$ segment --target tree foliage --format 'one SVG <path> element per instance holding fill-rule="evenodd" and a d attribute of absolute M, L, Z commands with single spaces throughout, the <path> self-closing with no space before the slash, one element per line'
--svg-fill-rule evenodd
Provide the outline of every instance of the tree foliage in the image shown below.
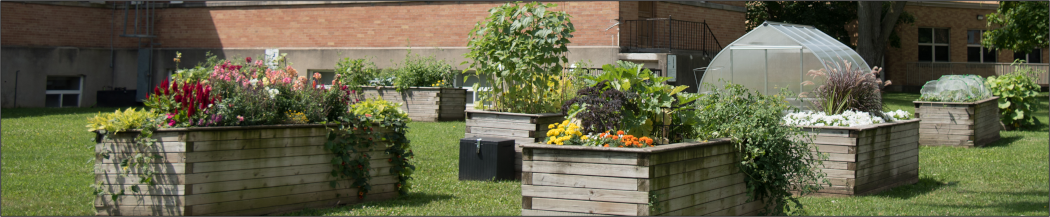
<path fill-rule="evenodd" d="M 1029 52 L 1033 49 L 1049 47 L 1048 38 L 1050 38 L 1050 28 L 1048 28 L 1048 11 L 1050 11 L 1050 2 L 1044 1 L 1000 1 L 1000 5 L 996 12 L 987 15 L 987 22 L 988 26 L 999 25 L 998 29 L 986 31 L 983 36 L 982 45 L 986 47 L 993 47 L 1012 50 L 1018 52 Z"/>
<path fill-rule="evenodd" d="M 792 2 L 786 1 L 781 2 L 775 1 L 751 1 L 746 4 L 747 12 L 746 16 L 747 22 L 746 26 L 748 31 L 753 29 L 765 21 L 771 21 L 797 24 L 810 25 L 820 30 L 844 44 L 851 45 L 850 37 L 846 27 L 850 23 L 857 19 L 856 3 L 844 1 L 796 1 Z"/>

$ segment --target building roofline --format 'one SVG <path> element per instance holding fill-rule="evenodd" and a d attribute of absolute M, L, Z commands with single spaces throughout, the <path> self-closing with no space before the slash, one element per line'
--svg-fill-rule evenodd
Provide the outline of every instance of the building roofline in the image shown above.
<path fill-rule="evenodd" d="M 999 7 L 999 1 L 915 1 L 907 3 L 910 6 L 937 7 L 957 8 L 976 9 L 987 9 L 994 10 Z"/>

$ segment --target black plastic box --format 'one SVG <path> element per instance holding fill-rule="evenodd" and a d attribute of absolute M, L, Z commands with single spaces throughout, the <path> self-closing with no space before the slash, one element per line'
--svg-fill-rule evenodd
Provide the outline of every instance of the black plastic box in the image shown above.
<path fill-rule="evenodd" d="M 511 139 L 499 138 L 474 137 L 460 139 L 459 151 L 459 180 L 513 180 L 515 176 L 514 160 L 515 154 L 515 141 Z"/>

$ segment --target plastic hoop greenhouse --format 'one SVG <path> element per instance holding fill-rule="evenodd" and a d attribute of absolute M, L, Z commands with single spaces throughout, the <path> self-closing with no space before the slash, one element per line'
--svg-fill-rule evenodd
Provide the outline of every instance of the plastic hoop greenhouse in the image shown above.
<path fill-rule="evenodd" d="M 700 93 L 710 92 L 711 87 L 723 87 L 723 80 L 732 82 L 763 94 L 774 94 L 784 87 L 797 94 L 810 91 L 823 84 L 822 80 L 806 76 L 807 71 L 825 69 L 826 64 L 835 67 L 844 64 L 843 60 L 853 62 L 851 70 L 859 69 L 870 73 L 871 69 L 858 53 L 840 42 L 812 26 L 791 24 L 767 21 L 733 42 L 717 54 L 706 69 L 700 82 L 712 84 L 701 89 Z M 814 85 L 801 85 L 805 81 L 813 81 Z"/>

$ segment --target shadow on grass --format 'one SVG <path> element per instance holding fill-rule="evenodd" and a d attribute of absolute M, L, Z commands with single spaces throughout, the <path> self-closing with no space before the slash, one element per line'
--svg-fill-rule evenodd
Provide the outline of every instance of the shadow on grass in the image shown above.
<path fill-rule="evenodd" d="M 1047 212 L 1047 203 L 1044 201 L 1023 201 L 1001 202 L 995 203 L 972 201 L 971 203 L 965 204 L 930 204 L 932 203 L 919 204 L 924 206 L 937 207 L 943 209 L 945 208 L 954 210 L 975 209 L 988 209 L 997 210 L 993 212 L 1008 215 L 1014 215 L 1031 212 Z M 1024 192 L 971 192 L 978 194 L 991 194 L 1000 196 L 1011 195 L 1022 195 L 1036 197 L 1041 197 L 1045 198 L 1050 192 L 1046 191 L 1028 191 Z M 993 196 L 977 196 L 987 198 Z"/>
<path fill-rule="evenodd" d="M 5 119 L 12 118 L 35 117 L 39 116 L 60 115 L 96 114 L 100 112 L 112 112 L 118 109 L 124 110 L 129 107 L 94 107 L 90 108 L 6 108 L 2 110 L 2 114 L 0 116 Z M 140 109 L 144 107 L 135 107 Z"/>
<path fill-rule="evenodd" d="M 983 147 L 989 148 L 996 147 L 1005 147 L 1011 144 L 1016 141 L 1020 140 L 1024 138 L 1024 136 L 1009 136 L 1007 137 L 1002 137 L 998 140 Z"/>
<path fill-rule="evenodd" d="M 310 208 L 295 212 L 283 214 L 285 216 L 315 216 L 330 215 L 333 213 L 352 212 L 363 207 L 375 208 L 376 207 L 383 207 L 387 208 L 394 207 L 420 207 L 432 202 L 454 199 L 454 196 L 445 194 L 436 194 L 415 192 L 407 195 L 397 197 L 396 199 L 381 201 L 374 201 L 362 203 L 350 204 L 338 207 L 322 209 L 316 209 Z"/>
<path fill-rule="evenodd" d="M 955 185 L 959 182 L 945 182 L 931 178 L 920 178 L 917 183 L 910 185 L 905 185 L 896 187 L 890 190 L 868 196 L 875 197 L 881 197 L 903 199 L 908 199 L 934 191 L 941 188 Z"/>

